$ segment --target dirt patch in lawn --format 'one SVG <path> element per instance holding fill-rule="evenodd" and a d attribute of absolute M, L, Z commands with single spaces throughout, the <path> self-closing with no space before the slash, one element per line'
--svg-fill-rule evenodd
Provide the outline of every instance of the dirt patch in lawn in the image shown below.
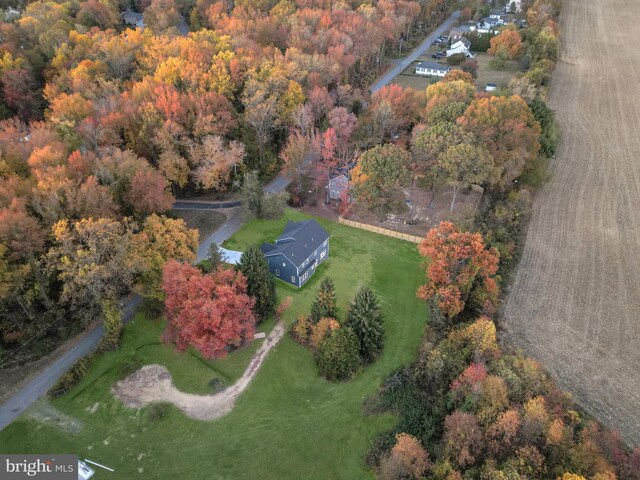
<path fill-rule="evenodd" d="M 41 398 L 32 405 L 27 411 L 27 416 L 39 423 L 55 427 L 65 432 L 73 434 L 78 433 L 82 430 L 82 423 L 76 419 L 67 415 L 54 407 L 45 398 Z"/>
<path fill-rule="evenodd" d="M 231 412 L 238 397 L 242 394 L 256 374 L 269 351 L 280 341 L 285 331 L 284 323 L 280 322 L 273 330 L 253 357 L 242 377 L 233 385 L 218 393 L 209 395 L 199 395 L 184 393 L 177 389 L 173 383 L 170 373 L 165 367 L 153 364 L 145 366 L 116 384 L 112 388 L 112 393 L 126 405 L 132 408 L 140 408 L 148 404 L 158 402 L 170 402 L 191 418 L 199 420 L 213 420 L 221 417 Z"/>

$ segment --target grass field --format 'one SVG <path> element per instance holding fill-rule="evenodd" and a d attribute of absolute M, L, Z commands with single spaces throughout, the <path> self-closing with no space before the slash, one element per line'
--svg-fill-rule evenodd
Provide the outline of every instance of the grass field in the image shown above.
<path fill-rule="evenodd" d="M 95 478 L 150 479 L 356 479 L 373 477 L 364 466 L 363 457 L 377 433 L 393 424 L 392 416 L 364 416 L 362 408 L 364 400 L 375 392 L 381 380 L 391 371 L 415 358 L 426 316 L 424 304 L 416 299 L 415 291 L 423 278 L 415 245 L 318 219 L 331 234 L 329 258 L 300 291 L 279 282 L 279 297 L 290 295 L 295 299 L 285 318 L 290 322 L 299 312 L 306 312 L 322 277 L 328 273 L 335 280 L 341 315 L 355 291 L 362 284 L 369 283 L 380 296 L 386 323 L 386 348 L 380 359 L 348 383 L 332 384 L 319 378 L 310 353 L 287 336 L 272 350 L 252 384 L 240 398 L 232 414 L 211 423 L 191 420 L 171 406 L 167 417 L 154 421 L 149 420 L 148 409 L 134 410 L 126 408 L 111 396 L 110 387 L 118 377 L 120 366 L 136 349 L 146 362 L 156 362 L 167 366 L 178 388 L 199 394 L 210 391 L 208 384 L 214 376 L 228 382 L 239 376 L 258 343 L 223 360 L 205 363 L 189 353 L 179 354 L 158 342 L 163 324 L 139 316 L 127 327 L 121 351 L 101 356 L 81 384 L 66 395 L 52 402 L 53 406 L 83 423 L 83 430 L 76 434 L 68 434 L 54 427 L 37 423 L 24 415 L 0 433 L 0 450 L 4 453 L 48 452 L 55 453 L 74 453 L 114 468 L 117 473 L 100 472 Z M 252 221 L 227 242 L 229 249 L 276 238 L 286 221 L 284 217 L 277 221 Z M 302 215 L 289 210 L 286 217 L 301 220 Z"/>
<path fill-rule="evenodd" d="M 484 90 L 487 83 L 493 83 L 500 87 L 507 87 L 510 81 L 520 70 L 520 66 L 519 62 L 515 60 L 507 62 L 504 70 L 495 70 L 490 67 L 491 56 L 485 53 L 477 53 L 475 58 L 478 62 L 478 67 L 476 83 L 479 90 Z"/>

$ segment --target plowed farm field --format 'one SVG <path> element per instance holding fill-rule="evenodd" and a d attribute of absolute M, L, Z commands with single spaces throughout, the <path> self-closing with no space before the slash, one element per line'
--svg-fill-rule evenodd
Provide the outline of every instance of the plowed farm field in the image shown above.
<path fill-rule="evenodd" d="M 564 135 L 558 154 L 551 164 L 551 179 L 537 196 L 523 254 L 504 307 L 505 339 L 540 361 L 583 408 L 608 426 L 620 431 L 630 446 L 640 446 L 640 49 L 634 43 L 640 35 L 640 2 L 633 0 L 564 0 L 561 21 L 562 51 L 551 89 L 550 104 L 556 111 Z"/>

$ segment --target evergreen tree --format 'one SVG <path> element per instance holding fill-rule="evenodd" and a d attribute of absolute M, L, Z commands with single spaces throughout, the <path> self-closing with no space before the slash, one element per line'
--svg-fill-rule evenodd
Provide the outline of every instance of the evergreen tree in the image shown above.
<path fill-rule="evenodd" d="M 316 298 L 311 307 L 310 319 L 312 324 L 317 324 L 320 319 L 326 317 L 333 318 L 337 318 L 336 297 L 334 281 L 329 277 L 324 277 L 316 294 Z"/>
<path fill-rule="evenodd" d="M 247 278 L 247 294 L 251 297 L 255 299 L 254 311 L 257 317 L 263 320 L 274 314 L 275 310 L 276 300 L 275 281 L 269 270 L 268 263 L 259 247 L 255 245 L 250 245 L 242 255 L 240 261 L 235 268 Z"/>
<path fill-rule="evenodd" d="M 210 271 L 216 270 L 224 261 L 226 257 L 219 246 L 216 242 L 212 242 L 207 251 L 207 259 L 210 263 Z"/>
<path fill-rule="evenodd" d="M 359 339 L 359 351 L 362 358 L 365 363 L 369 363 L 375 360 L 383 348 L 384 336 L 384 324 L 380 309 L 379 303 L 373 291 L 368 286 L 363 286 L 356 293 L 350 306 L 346 321 L 345 326 L 351 328 Z"/>
<path fill-rule="evenodd" d="M 353 375 L 362 365 L 362 360 L 359 354 L 359 343 L 356 334 L 349 328 L 338 328 L 325 337 L 320 346 L 315 357 L 316 363 L 321 375 L 331 381 L 337 381 L 347 379 Z"/>

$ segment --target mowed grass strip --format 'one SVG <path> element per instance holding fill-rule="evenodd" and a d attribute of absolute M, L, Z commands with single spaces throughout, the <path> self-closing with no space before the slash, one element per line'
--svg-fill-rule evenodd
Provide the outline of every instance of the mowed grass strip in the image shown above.
<path fill-rule="evenodd" d="M 231 381 L 240 375 L 261 340 L 223 360 L 204 362 L 187 353 L 179 354 L 159 342 L 163 324 L 140 317 L 126 328 L 124 342 L 120 351 L 101 356 L 81 384 L 66 395 L 53 401 L 54 406 L 81 421 L 85 428 L 78 434 L 71 435 L 22 417 L 0 433 L 0 451 L 7 453 L 45 452 L 74 453 L 106 465 L 117 471 L 108 478 L 172 479 L 176 478 L 213 479 L 348 479 L 373 478 L 362 460 L 376 434 L 394 423 L 392 415 L 366 416 L 363 412 L 363 401 L 375 392 L 383 378 L 394 369 L 414 360 L 426 318 L 425 304 L 416 299 L 415 290 L 424 279 L 415 245 L 318 219 L 330 233 L 330 257 L 302 289 L 297 290 L 278 281 L 278 296 L 293 296 L 293 303 L 285 318 L 289 322 L 308 309 L 323 275 L 330 275 L 336 283 L 341 319 L 353 294 L 360 285 L 369 283 L 380 297 L 386 323 L 386 341 L 383 356 L 349 382 L 332 384 L 319 377 L 310 352 L 286 336 L 270 353 L 253 382 L 240 398 L 231 414 L 214 422 L 202 422 L 189 419 L 173 406 L 161 420 L 150 421 L 148 408 L 137 410 L 126 408 L 110 394 L 110 387 L 117 378 L 120 366 L 136 349 L 146 362 L 167 365 L 178 388 L 195 393 L 209 392 L 208 382 L 215 377 Z M 242 249 L 249 244 L 276 239 L 288 219 L 297 220 L 308 218 L 288 209 L 285 218 L 275 221 L 253 220 L 227 242 L 227 248 Z M 96 413 L 88 411 L 98 402 Z"/>

